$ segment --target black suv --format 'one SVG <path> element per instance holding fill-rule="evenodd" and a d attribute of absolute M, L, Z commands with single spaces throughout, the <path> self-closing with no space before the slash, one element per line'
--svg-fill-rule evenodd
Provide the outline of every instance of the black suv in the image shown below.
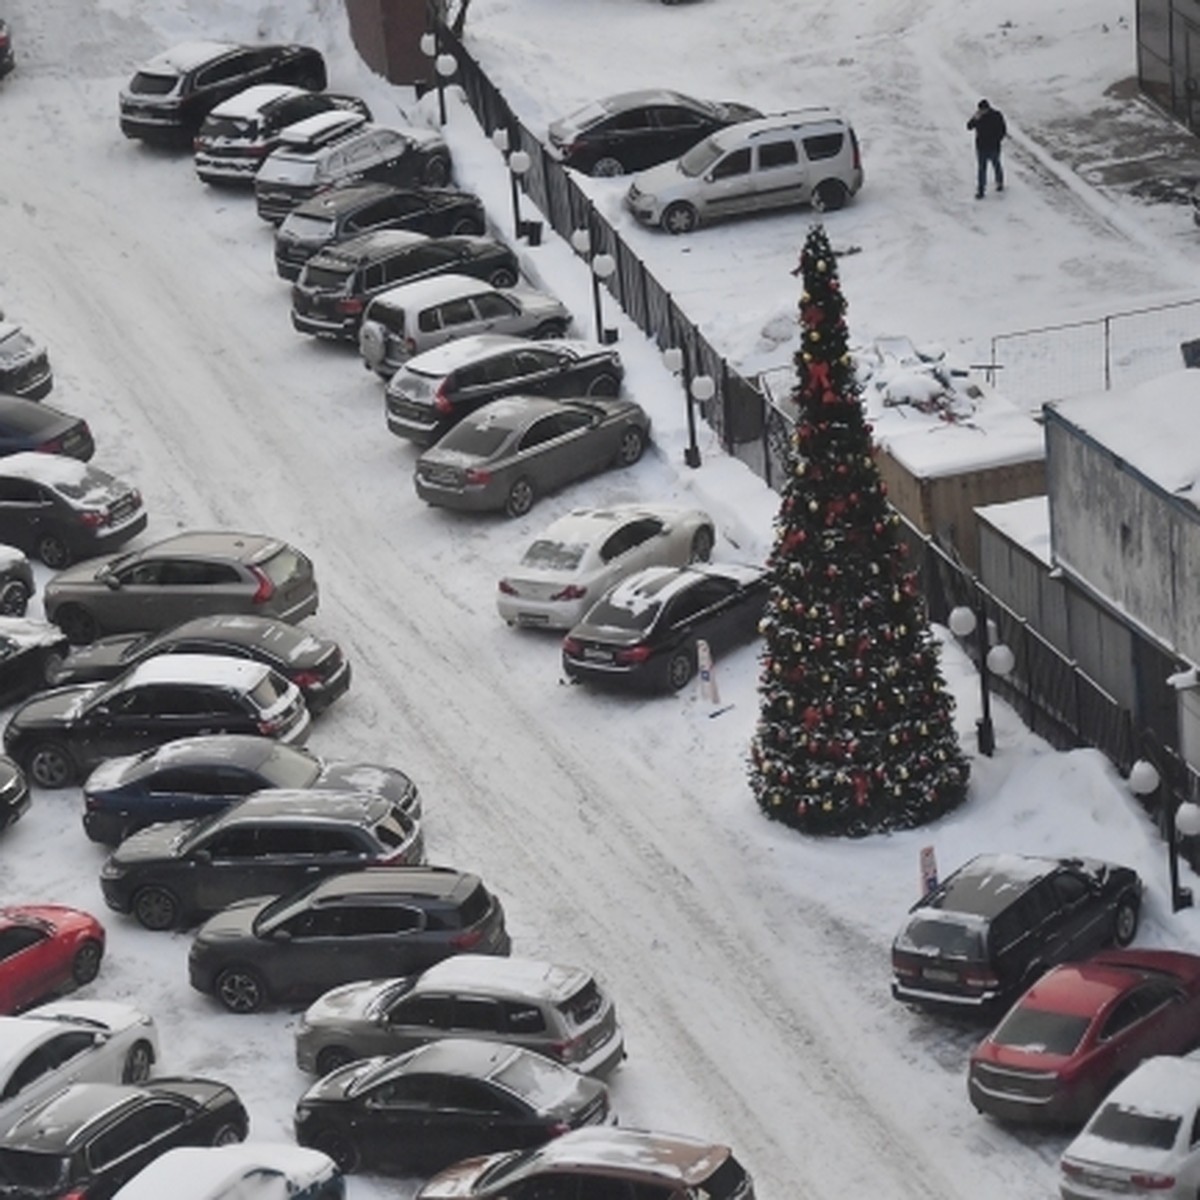
<path fill-rule="evenodd" d="M 100 871 L 101 890 L 110 909 L 131 914 L 146 928 L 159 931 L 189 923 L 248 897 L 289 891 L 320 877 L 368 865 L 420 865 L 424 860 L 424 845 L 419 823 L 386 798 L 366 792 L 278 789 L 259 792 L 215 815 L 194 820 L 156 823 L 129 836 L 110 856 Z"/>
<path fill-rule="evenodd" d="M 319 92 L 326 86 L 326 67 L 320 51 L 303 45 L 249 45 L 204 41 L 183 43 L 156 56 L 138 69 L 119 97 L 121 132 L 127 137 L 165 145 L 190 146 L 205 116 L 219 103 L 257 83 L 284 83 Z"/>
<path fill-rule="evenodd" d="M 195 989 L 215 996 L 233 1013 L 252 1013 L 271 1000 L 311 1001 L 332 987 L 362 979 L 414 974 L 456 953 L 509 955 L 511 946 L 502 905 L 476 875 L 441 867 L 372 867 L 319 881 L 288 895 L 243 900 L 209 919 L 198 931 L 189 954 L 189 979 Z"/>
<path fill-rule="evenodd" d="M 325 248 L 307 262 L 292 290 L 292 323 L 297 332 L 356 341 L 364 310 L 372 297 L 399 284 L 451 273 L 482 279 L 497 287 L 513 287 L 519 279 L 519 265 L 515 253 L 504 244 L 488 237 L 459 236 L 431 239 L 420 233 L 380 229 Z"/>
<path fill-rule="evenodd" d="M 53 374 L 46 348 L 15 322 L 6 321 L 0 313 L 0 392 L 33 401 L 41 400 L 53 389 Z"/>
<path fill-rule="evenodd" d="M 248 1114 L 235 1092 L 224 1083 L 196 1077 L 161 1077 L 136 1085 L 74 1083 L 25 1113 L 0 1136 L 0 1196 L 7 1200 L 61 1200 L 65 1197 L 101 1200 L 112 1196 L 146 1165 L 175 1146 L 224 1145 L 242 1141 L 248 1130 Z"/>
<path fill-rule="evenodd" d="M 1127 946 L 1136 935 L 1143 884 L 1132 869 L 1092 859 L 1028 857 L 1010 854 L 988 854 L 973 858 L 915 904 L 892 946 L 893 997 L 911 1005 L 935 1010 L 994 1018 L 1052 965 L 1082 958 L 1107 945 Z"/>
<path fill-rule="evenodd" d="M 482 235 L 486 228 L 485 208 L 475 195 L 450 189 L 408 189 L 377 183 L 334 188 L 300 204 L 285 217 L 275 236 L 274 256 L 278 276 L 295 281 L 307 261 L 322 249 L 373 230 L 408 230 L 438 237 L 448 235 Z"/>

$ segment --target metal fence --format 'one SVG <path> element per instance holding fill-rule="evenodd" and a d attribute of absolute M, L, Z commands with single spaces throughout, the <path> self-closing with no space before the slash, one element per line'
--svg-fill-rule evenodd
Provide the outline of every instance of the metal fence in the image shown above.
<path fill-rule="evenodd" d="M 1139 383 L 1182 365 L 1200 365 L 1200 345 L 1193 359 L 1188 348 L 1200 335 L 1200 299 L 1191 299 L 1110 314 L 1102 318 L 995 335 L 990 342 L 990 363 L 982 365 L 991 383 L 1000 383 L 1008 396 L 1027 407 L 1040 407 L 1042 403 Z"/>

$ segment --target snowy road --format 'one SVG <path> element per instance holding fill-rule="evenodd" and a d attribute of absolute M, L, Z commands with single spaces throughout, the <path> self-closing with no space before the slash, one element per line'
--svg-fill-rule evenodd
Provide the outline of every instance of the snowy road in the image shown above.
<path fill-rule="evenodd" d="M 685 1130 L 729 1141 L 755 1172 L 762 1200 L 859 1196 L 1001 1200 L 1050 1194 L 1060 1138 L 1016 1138 L 977 1118 L 965 1101 L 962 1070 L 971 1037 L 898 1010 L 886 993 L 888 939 L 912 893 L 919 836 L 857 846 L 802 844 L 757 817 L 741 765 L 754 713 L 754 650 L 719 666 L 727 713 L 714 720 L 698 697 L 638 700 L 594 696 L 559 681 L 557 641 L 508 631 L 493 611 L 493 582 L 543 524 L 576 504 L 651 497 L 710 502 L 727 528 L 752 527 L 718 556 L 762 557 L 770 526 L 687 480 L 660 454 L 541 503 L 526 520 L 459 519 L 423 508 L 410 487 L 412 450 L 384 430 L 380 385 L 349 349 L 310 342 L 289 328 L 286 286 L 272 274 L 270 233 L 245 195 L 205 189 L 187 159 L 123 142 L 116 126 L 116 93 L 137 60 L 170 43 L 203 34 L 309 40 L 330 50 L 336 87 L 364 92 L 385 120 L 401 98 L 351 61 L 336 3 L 218 0 L 204 24 L 177 0 L 55 0 L 8 0 L 22 65 L 1 91 L 7 141 L 0 167 L 0 302 L 49 341 L 58 380 L 49 402 L 89 417 L 99 445 L 98 463 L 140 484 L 152 515 L 150 536 L 207 524 L 267 531 L 292 539 L 315 559 L 324 595 L 314 627 L 340 641 L 355 664 L 353 691 L 317 725 L 313 748 L 403 765 L 423 787 L 432 859 L 479 872 L 507 904 L 516 951 L 593 966 L 617 999 L 631 1052 L 614 1086 L 623 1123 Z M 867 151 L 868 188 L 858 204 L 828 222 L 835 239 L 864 245 L 843 276 L 859 322 L 927 337 L 950 322 L 943 341 L 1012 323 L 1012 289 L 1027 288 L 1029 315 L 1094 298 L 1096 279 L 1113 272 L 1132 290 L 1181 287 L 1186 264 L 1156 259 L 1015 149 L 1023 190 L 999 220 L 1013 253 L 968 320 L 962 299 L 976 294 L 964 265 L 996 214 L 970 207 L 970 149 L 957 114 L 972 99 L 932 42 L 936 4 L 777 4 L 763 21 L 754 0 L 727 0 L 706 59 L 698 38 L 674 64 L 680 87 L 782 107 L 814 93 L 853 108 Z M 290 1013 L 232 1019 L 187 989 L 185 935 L 155 937 L 114 918 L 98 994 L 135 999 L 160 1019 L 167 1070 L 217 1073 L 240 1090 L 260 1137 L 289 1138 L 291 1105 L 306 1083 L 291 1064 Z M 599 22 L 577 70 L 562 53 L 593 0 L 481 0 L 472 38 L 489 42 L 506 92 L 531 121 L 557 113 L 635 73 L 667 21 L 689 21 L 711 0 L 678 11 L 639 0 L 612 1 L 647 37 Z M 685 243 L 630 229 L 656 270 L 680 273 L 679 297 L 746 361 L 780 355 L 764 329 L 791 338 L 796 286 L 789 273 L 808 217 L 789 215 L 702 232 Z M 80 832 L 78 793 L 46 795 L 0 845 L 0 902 L 49 897 L 104 911 L 95 878 L 101 855 Z M 631 390 L 651 406 L 666 403 L 663 373 L 630 344 Z M 490 198 L 505 191 L 487 143 L 463 173 Z M 848 904 L 842 870 L 875 858 L 880 870 Z M 536 50 L 511 24 L 518 8 L 543 31 Z M 770 49 L 790 86 L 773 90 L 760 66 Z M 395 1195 L 392 1185 L 355 1180 L 352 1197 Z M 599 202 L 616 217 L 621 185 L 596 185 Z M 901 316 L 894 307 L 908 277 L 916 285 Z M 586 329 L 586 283 L 571 298 Z M 552 278 L 564 268 L 548 255 L 541 270 Z M 797 32 L 808 7 L 826 12 Z"/>

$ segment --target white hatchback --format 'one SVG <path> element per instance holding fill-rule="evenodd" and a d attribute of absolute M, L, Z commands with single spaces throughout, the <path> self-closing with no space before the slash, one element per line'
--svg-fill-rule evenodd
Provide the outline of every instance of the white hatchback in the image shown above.
<path fill-rule="evenodd" d="M 132 1006 L 117 1002 L 93 1000 L 66 1000 L 43 1005 L 18 1016 L 0 1016 L 0 1128 L 11 1126 L 29 1110 L 66 1086 L 78 1082 L 139 1083 L 148 1078 L 158 1058 L 158 1039 L 153 1019 Z"/>
<path fill-rule="evenodd" d="M 507 624 L 568 630 L 580 621 L 590 606 L 613 585 L 631 573 L 650 566 L 677 566 L 709 560 L 716 539 L 713 519 L 701 510 L 659 505 L 633 505 L 574 510 L 553 523 L 529 545 L 518 566 L 499 580 L 496 608 Z"/>
<path fill-rule="evenodd" d="M 1193 1055 L 1185 1057 L 1159 1056 L 1144 1061 L 1103 1100 L 1086 1125 L 1065 1150 L 1060 1161 L 1060 1194 L 1063 1200 L 1110 1200 L 1114 1197 L 1154 1196 L 1163 1200 L 1194 1200 L 1200 1190 L 1200 1060 Z"/>

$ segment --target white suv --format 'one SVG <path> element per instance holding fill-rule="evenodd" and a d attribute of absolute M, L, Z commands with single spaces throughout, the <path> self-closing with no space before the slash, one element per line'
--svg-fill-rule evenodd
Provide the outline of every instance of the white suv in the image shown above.
<path fill-rule="evenodd" d="M 862 187 L 863 175 L 859 146 L 852 125 L 828 108 L 813 107 L 742 122 L 714 133 L 678 159 L 636 174 L 624 201 L 637 220 L 645 224 L 660 226 L 672 233 L 687 233 L 699 225 L 726 216 L 805 204 L 824 212 L 840 208 Z"/>

